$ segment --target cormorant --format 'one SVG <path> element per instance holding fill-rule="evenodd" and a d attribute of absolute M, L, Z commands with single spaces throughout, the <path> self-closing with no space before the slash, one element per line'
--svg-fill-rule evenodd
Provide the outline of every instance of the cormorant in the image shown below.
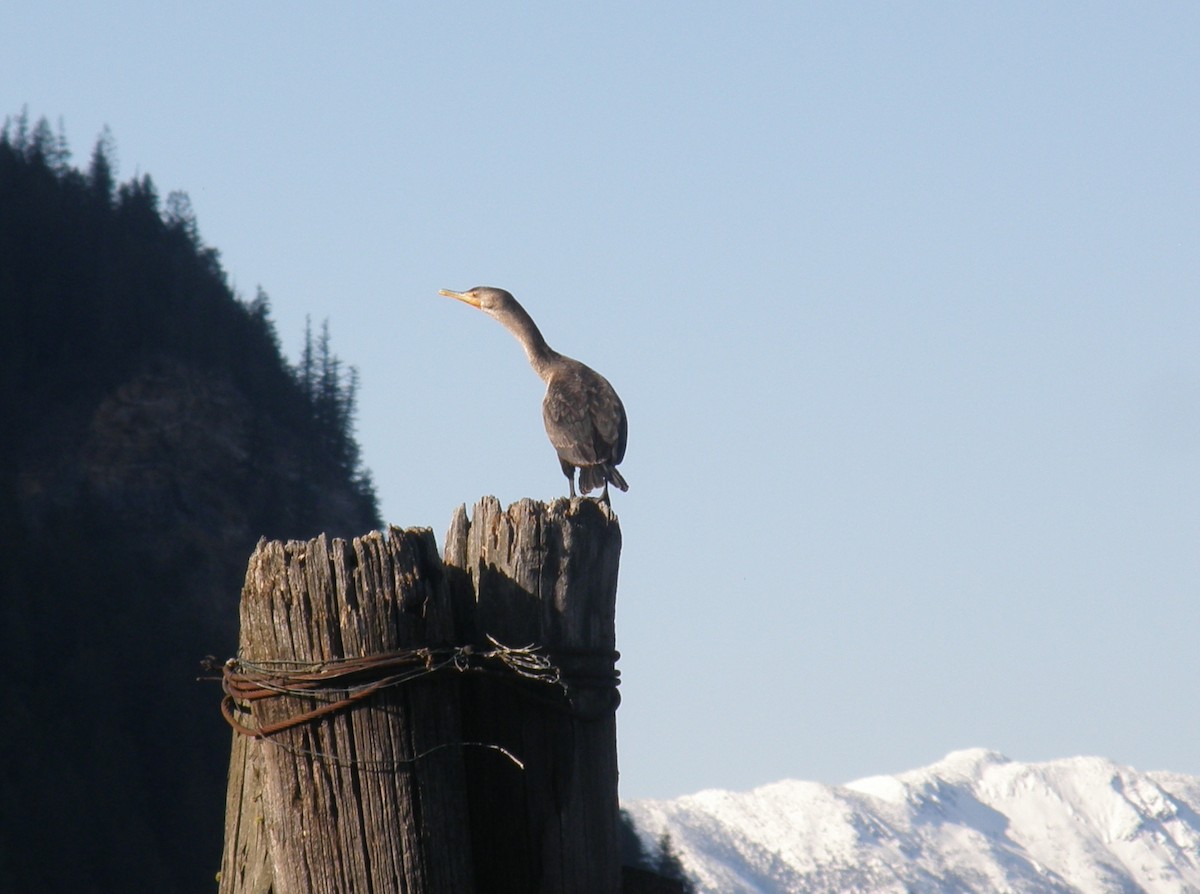
<path fill-rule="evenodd" d="M 547 385 L 543 406 L 543 419 L 548 436 L 558 455 L 562 470 L 570 482 L 570 497 L 576 497 L 574 475 L 578 467 L 580 491 L 584 494 L 603 486 L 602 500 L 608 502 L 608 483 L 625 492 L 629 486 L 616 468 L 624 456 L 627 438 L 627 419 L 622 402 L 608 381 L 586 365 L 558 353 L 549 347 L 531 317 L 508 291 L 491 287 L 476 287 L 464 292 L 442 289 L 439 294 L 459 300 L 481 310 L 504 325 L 521 343 L 534 370 Z"/>

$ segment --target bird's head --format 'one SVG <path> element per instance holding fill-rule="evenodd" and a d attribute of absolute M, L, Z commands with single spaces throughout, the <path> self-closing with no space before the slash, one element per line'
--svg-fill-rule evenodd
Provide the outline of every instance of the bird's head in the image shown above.
<path fill-rule="evenodd" d="M 492 287 L 478 286 L 464 292 L 458 292 L 446 289 L 439 290 L 441 295 L 459 300 L 494 316 L 508 308 L 514 303 L 513 296 L 505 290 Z"/>

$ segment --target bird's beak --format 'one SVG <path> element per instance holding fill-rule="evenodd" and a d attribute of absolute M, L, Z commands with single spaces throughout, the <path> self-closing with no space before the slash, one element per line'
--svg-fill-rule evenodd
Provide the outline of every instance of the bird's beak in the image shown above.
<path fill-rule="evenodd" d="M 480 300 L 473 294 L 469 292 L 457 292 L 446 289 L 440 289 L 439 294 L 443 296 L 454 298 L 470 305 L 476 308 L 481 308 Z"/>

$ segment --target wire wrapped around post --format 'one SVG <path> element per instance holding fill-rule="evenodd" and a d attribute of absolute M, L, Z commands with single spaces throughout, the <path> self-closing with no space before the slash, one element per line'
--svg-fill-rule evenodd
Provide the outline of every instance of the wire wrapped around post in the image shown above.
<path fill-rule="evenodd" d="M 613 694 L 608 710 L 617 709 L 619 674 L 614 665 L 619 653 L 612 651 L 569 650 L 561 652 L 572 668 L 567 674 L 536 646 L 509 647 L 488 636 L 489 649 L 470 645 L 442 648 L 422 648 L 340 659 L 312 665 L 289 662 L 253 662 L 232 657 L 219 667 L 223 694 L 221 713 L 234 731 L 253 738 L 263 738 L 347 709 L 382 690 L 437 673 L 495 674 L 527 687 L 530 696 L 549 699 L 566 711 L 575 711 L 572 690 L 577 687 L 610 689 Z M 236 715 L 247 713 L 252 703 L 282 697 L 309 699 L 318 705 L 272 723 L 250 726 Z M 607 668 L 599 671 L 590 669 L 598 662 Z"/>

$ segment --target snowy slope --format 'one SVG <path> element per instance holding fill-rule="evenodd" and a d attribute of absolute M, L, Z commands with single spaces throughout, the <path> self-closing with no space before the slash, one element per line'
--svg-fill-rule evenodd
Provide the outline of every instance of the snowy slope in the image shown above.
<path fill-rule="evenodd" d="M 838 787 L 788 780 L 743 793 L 708 791 L 670 801 L 632 801 L 624 804 L 648 846 L 667 832 L 684 867 L 703 894 L 823 894 L 827 892 L 963 892 L 1031 894 L 1142 892 L 1149 894 L 1200 894 L 1200 778 L 1166 773 L 1141 773 L 1103 759 L 1083 757 L 1043 763 L 1017 763 L 989 750 L 956 751 L 934 766 L 891 777 L 873 777 Z"/>

